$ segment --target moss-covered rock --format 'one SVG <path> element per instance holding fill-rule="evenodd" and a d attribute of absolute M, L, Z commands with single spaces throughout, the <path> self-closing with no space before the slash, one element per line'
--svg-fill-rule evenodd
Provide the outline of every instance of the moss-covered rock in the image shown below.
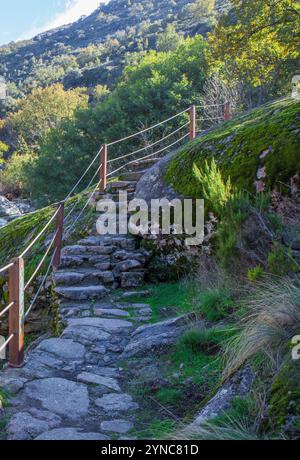
<path fill-rule="evenodd" d="M 272 188 L 280 182 L 288 183 L 300 170 L 300 102 L 292 99 L 283 99 L 263 106 L 223 124 L 219 127 L 185 146 L 170 162 L 165 177 L 166 182 L 174 188 L 177 192 L 186 196 L 200 197 L 199 183 L 193 175 L 193 165 L 196 164 L 201 169 L 205 160 L 214 157 L 225 178 L 230 177 L 234 186 L 251 192 L 260 191 Z"/>
<path fill-rule="evenodd" d="M 300 436 L 300 425 L 297 429 L 297 421 L 299 421 L 300 415 L 300 360 L 292 360 L 291 354 L 289 355 L 276 378 L 272 386 L 269 404 L 269 411 L 270 423 L 274 430 L 278 432 L 281 430 L 291 433 L 291 427 L 293 430 L 292 437 Z"/>

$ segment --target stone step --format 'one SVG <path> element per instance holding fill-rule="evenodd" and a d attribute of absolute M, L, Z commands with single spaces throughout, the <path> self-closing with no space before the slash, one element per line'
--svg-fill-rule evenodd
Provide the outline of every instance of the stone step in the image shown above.
<path fill-rule="evenodd" d="M 96 248 L 97 246 L 107 248 L 114 248 L 114 250 L 118 250 L 120 249 L 127 250 L 131 251 L 136 249 L 137 243 L 134 237 L 124 235 L 124 236 L 117 235 L 109 236 L 110 237 L 99 235 L 93 235 L 85 239 L 80 241 L 80 244 L 88 248 L 91 247 Z M 109 254 L 112 254 L 114 251 L 113 251 Z"/>
<path fill-rule="evenodd" d="M 150 256 L 150 253 L 146 251 L 140 250 L 132 252 L 129 252 L 125 250 L 119 250 L 114 253 L 112 257 L 112 262 L 114 263 L 118 263 L 121 261 L 131 260 L 132 259 L 137 260 L 143 264 L 145 264 L 147 260 Z"/>
<path fill-rule="evenodd" d="M 94 246 L 90 245 L 79 245 L 67 246 L 63 248 L 62 253 L 63 256 L 79 256 L 89 258 L 92 254 L 92 256 L 97 255 L 107 256 L 112 254 L 116 248 L 112 245 L 103 245 L 99 244 Z"/>
<path fill-rule="evenodd" d="M 134 270 L 142 270 L 143 266 L 143 263 L 135 259 L 129 259 L 120 262 L 115 265 L 115 270 L 114 268 L 115 273 L 126 272 Z"/>
<path fill-rule="evenodd" d="M 66 299 L 73 300 L 94 300 L 103 298 L 109 294 L 109 290 L 102 285 L 92 286 L 75 285 L 70 287 L 65 287 L 59 286 L 54 289 L 56 293 Z"/>
<path fill-rule="evenodd" d="M 146 170 L 142 170 L 140 171 L 136 171 L 126 172 L 120 175 L 119 178 L 120 180 L 125 181 L 139 181 L 139 180 L 146 172 Z"/>
<path fill-rule="evenodd" d="M 138 181 L 125 181 L 119 180 L 121 181 L 116 181 L 109 184 L 107 188 L 108 191 L 112 190 L 113 191 L 120 190 L 124 190 L 129 189 L 127 190 L 132 191 L 135 189 L 137 182 Z"/>
<path fill-rule="evenodd" d="M 144 283 L 145 273 L 144 271 L 140 271 L 138 272 L 125 272 L 121 273 L 120 277 L 121 287 L 124 288 L 136 288 L 142 286 Z"/>
<path fill-rule="evenodd" d="M 104 284 L 110 284 L 114 283 L 115 279 L 114 275 L 112 271 L 97 270 L 92 268 L 88 268 L 80 271 L 58 271 L 53 274 L 53 279 L 56 285 L 61 286 L 72 286 L 78 284 L 84 285 L 84 283 L 96 283 L 100 281 Z"/>
<path fill-rule="evenodd" d="M 159 158 L 148 158 L 150 159 L 138 160 L 131 164 L 131 169 L 138 170 L 141 168 L 149 168 L 155 164 L 161 159 Z"/>

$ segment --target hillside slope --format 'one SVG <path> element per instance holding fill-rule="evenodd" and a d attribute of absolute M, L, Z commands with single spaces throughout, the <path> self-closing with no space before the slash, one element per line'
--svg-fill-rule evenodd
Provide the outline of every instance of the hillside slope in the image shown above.
<path fill-rule="evenodd" d="M 136 52 L 156 48 L 157 35 L 165 30 L 169 24 L 174 24 L 177 31 L 186 35 L 193 35 L 197 33 L 205 34 L 211 27 L 212 15 L 204 16 L 200 13 L 191 12 L 190 8 L 198 2 L 187 0 L 178 0 L 170 2 L 165 0 L 144 1 L 112 0 L 107 4 L 103 4 L 94 12 L 90 16 L 81 18 L 78 22 L 43 33 L 30 40 L 12 43 L 6 46 L 0 47 L 0 72 L 9 82 L 13 82 L 22 91 L 27 91 L 35 84 L 44 86 L 48 82 L 63 81 L 66 87 L 83 86 L 92 86 L 96 84 L 106 84 L 110 86 L 120 74 L 124 63 L 126 52 Z M 221 13 L 227 5 L 227 0 L 216 0 L 217 12 Z"/>
<path fill-rule="evenodd" d="M 299 146 L 300 142 L 300 102 L 292 99 L 287 98 L 260 107 L 244 115 L 224 124 L 184 147 L 170 162 L 165 178 L 168 184 L 172 185 L 176 191 L 188 196 L 199 197 L 199 184 L 193 174 L 193 165 L 195 164 L 201 169 L 205 160 L 214 157 L 225 177 L 230 177 L 233 184 L 241 189 L 245 189 L 251 192 L 268 190 L 280 185 L 295 187 L 299 186 L 300 158 Z"/>

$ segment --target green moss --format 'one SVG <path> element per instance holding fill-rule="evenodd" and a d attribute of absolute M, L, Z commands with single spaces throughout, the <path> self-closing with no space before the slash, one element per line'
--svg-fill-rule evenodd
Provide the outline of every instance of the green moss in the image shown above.
<path fill-rule="evenodd" d="M 290 355 L 289 355 L 276 378 L 272 386 L 269 404 L 269 408 L 270 424 L 278 431 L 283 426 L 286 421 L 288 416 L 293 416 L 300 417 L 300 388 L 299 384 L 300 378 L 300 360 L 292 360 Z"/>
<path fill-rule="evenodd" d="M 186 196 L 200 197 L 199 183 L 193 174 L 194 163 L 201 170 L 206 159 L 215 158 L 218 165 L 225 179 L 230 178 L 235 187 L 253 192 L 255 188 L 256 175 L 259 168 L 266 167 L 266 176 L 265 183 L 268 188 L 272 188 L 278 181 L 288 183 L 290 178 L 300 171 L 299 139 L 300 133 L 300 102 L 290 99 L 283 99 L 263 106 L 222 125 L 204 136 L 188 144 L 180 152 L 170 163 L 165 178 L 177 191 Z"/>

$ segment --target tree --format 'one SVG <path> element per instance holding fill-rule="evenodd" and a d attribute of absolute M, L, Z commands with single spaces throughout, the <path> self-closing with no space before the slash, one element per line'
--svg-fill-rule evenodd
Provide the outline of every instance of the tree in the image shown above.
<path fill-rule="evenodd" d="M 10 133 L 10 137 L 14 148 L 18 150 L 23 142 L 23 148 L 27 146 L 31 149 L 37 149 L 40 139 L 50 130 L 58 126 L 61 120 L 72 118 L 77 108 L 87 108 L 88 97 L 82 89 L 77 89 L 66 91 L 60 83 L 43 89 L 35 89 L 26 99 L 19 101 L 17 112 L 10 114 L 5 122 L 5 127 Z"/>
<path fill-rule="evenodd" d="M 180 42 L 181 38 L 181 36 L 177 33 L 175 28 L 173 24 L 169 24 L 165 32 L 157 36 L 156 47 L 158 51 L 166 52 L 175 50 L 178 46 Z"/>
<path fill-rule="evenodd" d="M 27 171 L 28 181 L 32 197 L 43 202 L 61 199 L 65 196 L 94 156 L 102 143 L 109 142 L 137 131 L 142 127 L 150 125 L 188 107 L 193 103 L 200 103 L 202 90 L 208 71 L 205 55 L 207 45 L 201 35 L 181 41 L 177 49 L 171 52 L 159 52 L 151 51 L 144 56 L 137 66 L 130 66 L 125 69 L 122 79 L 114 91 L 99 104 L 76 112 L 75 119 L 61 123 L 59 127 L 48 132 L 40 144 L 40 153 L 35 162 L 29 166 Z M 145 144 L 139 139 L 134 139 L 126 143 L 126 152 Z M 116 156 L 120 153 L 124 153 L 124 144 L 111 149 L 110 156 Z M 156 130 L 155 135 L 159 138 L 164 135 L 165 131 Z M 188 119 L 183 115 L 181 120 L 176 120 L 176 128 L 180 122 L 184 123 Z M 170 123 L 168 127 L 170 131 L 175 127 Z"/>
<path fill-rule="evenodd" d="M 189 17 L 192 17 L 194 22 L 201 23 L 213 23 L 215 18 L 216 13 L 215 6 L 215 0 L 196 0 L 195 2 L 189 5 L 188 5 L 186 10 Z"/>
<path fill-rule="evenodd" d="M 275 90 L 284 92 L 299 64 L 300 46 L 300 1 L 292 0 L 245 0 L 233 0 L 234 11 L 222 17 L 209 39 L 212 51 L 211 59 L 214 64 L 233 78 L 243 81 L 255 87 L 274 86 Z"/>

